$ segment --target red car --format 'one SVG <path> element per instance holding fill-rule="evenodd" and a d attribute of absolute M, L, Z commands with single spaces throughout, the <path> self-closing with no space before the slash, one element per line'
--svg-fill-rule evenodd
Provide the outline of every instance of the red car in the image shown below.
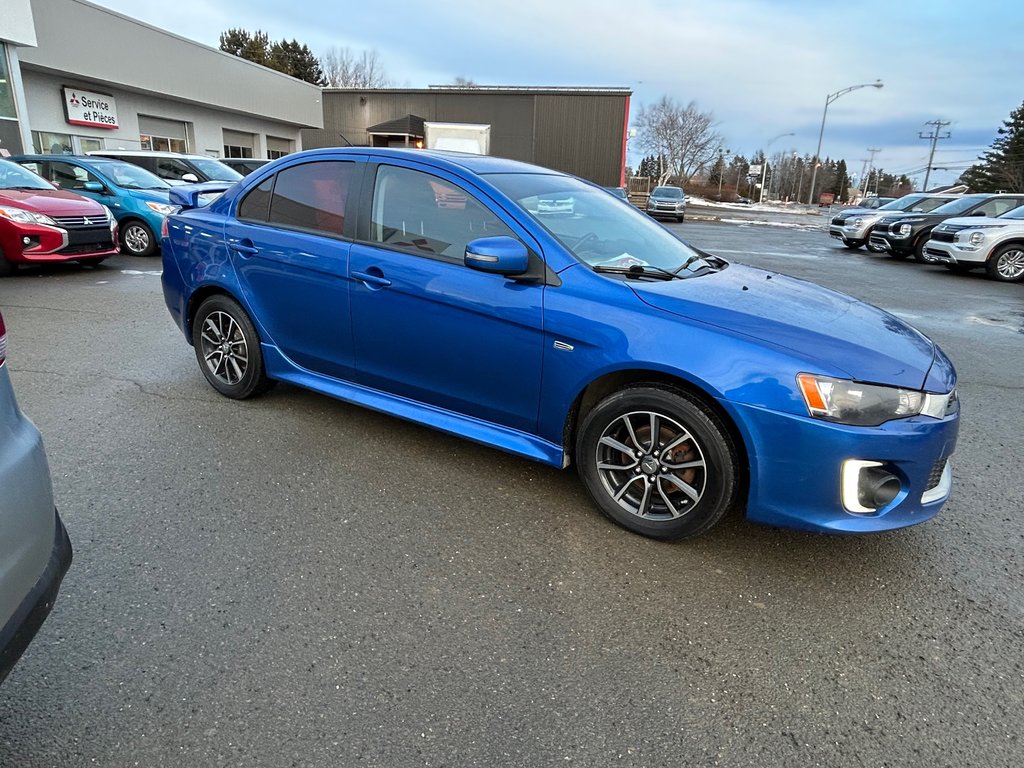
<path fill-rule="evenodd" d="M 74 261 L 85 264 L 97 264 L 118 251 L 117 222 L 105 206 L 77 194 L 57 189 L 42 178 L 13 162 L 0 159 L 0 276 L 10 274 L 18 265 Z"/>

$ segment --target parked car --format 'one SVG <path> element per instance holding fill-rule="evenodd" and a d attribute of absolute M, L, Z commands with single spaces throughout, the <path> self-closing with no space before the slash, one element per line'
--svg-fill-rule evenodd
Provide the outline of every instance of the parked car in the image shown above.
<path fill-rule="evenodd" d="M 934 228 L 925 247 L 925 254 L 935 262 L 944 264 L 951 271 L 964 272 L 983 266 L 990 278 L 1005 282 L 1019 282 L 1024 280 L 1024 207 L 1019 207 L 997 217 L 969 217 L 948 219 Z"/>
<path fill-rule="evenodd" d="M 962 196 L 924 213 L 903 213 L 887 214 L 876 223 L 870 234 L 869 243 L 897 258 L 905 258 L 912 254 L 918 262 L 935 264 L 935 257 L 925 253 L 925 245 L 936 225 L 947 219 L 959 216 L 998 216 L 1024 204 L 1024 194 L 974 194 Z"/>
<path fill-rule="evenodd" d="M 64 189 L 69 190 L 103 204 L 112 211 L 118 222 L 121 250 L 135 256 L 149 256 L 156 252 L 163 219 L 175 209 L 169 202 L 169 184 L 137 165 L 100 157 L 53 155 L 21 155 L 10 159 Z"/>
<path fill-rule="evenodd" d="M 4 680 L 36 634 L 53 607 L 62 580 L 72 561 L 72 549 L 68 535 L 55 506 L 47 462 L 40 434 L 30 420 L 19 410 L 6 364 L 7 340 L 4 318 L 0 313 L 0 436 L 0 528 L 0 683 Z"/>
<path fill-rule="evenodd" d="M 881 218 L 889 212 L 903 212 L 926 213 L 958 197 L 953 195 L 914 193 L 894 200 L 875 209 L 857 207 L 845 209 L 832 216 L 828 231 L 831 238 L 842 240 L 843 246 L 855 251 L 868 243 L 871 231 Z M 879 246 L 878 251 L 883 251 Z"/>
<path fill-rule="evenodd" d="M 9 160 L 0 159 L 0 276 L 8 275 L 20 265 L 73 261 L 95 265 L 117 252 L 117 221 L 105 206 L 74 193 L 57 189 L 38 175 Z"/>
<path fill-rule="evenodd" d="M 748 205 L 752 204 L 752 200 L 750 198 L 743 196 L 737 196 L 733 201 L 734 203 L 739 204 Z"/>
<path fill-rule="evenodd" d="M 216 158 L 200 155 L 156 151 L 98 150 L 87 155 L 117 159 L 140 166 L 172 185 L 212 181 L 238 181 L 243 177 L 239 172 L 225 165 Z"/>
<path fill-rule="evenodd" d="M 898 198 L 888 197 L 868 196 L 860 200 L 855 207 L 865 210 L 872 210 L 881 208 L 887 204 L 897 199 Z"/>
<path fill-rule="evenodd" d="M 650 193 L 646 208 L 648 214 L 656 218 L 665 216 L 674 218 L 678 222 L 683 222 L 685 217 L 686 197 L 682 188 L 674 186 L 658 186 Z"/>
<path fill-rule="evenodd" d="M 564 195 L 556 196 L 539 197 L 536 202 L 535 209 L 536 213 L 543 216 L 568 216 L 574 214 L 574 201 L 572 196 Z"/>
<path fill-rule="evenodd" d="M 268 159 L 248 158 L 219 158 L 219 162 L 239 172 L 243 177 L 272 161 Z"/>
<path fill-rule="evenodd" d="M 170 193 L 183 210 L 167 218 L 162 282 L 169 313 L 193 347 L 208 384 L 228 398 L 245 399 L 266 391 L 276 381 L 290 382 L 557 467 L 575 464 L 596 506 L 612 520 L 642 535 L 671 540 L 706 532 L 732 507 L 745 505 L 750 520 L 823 532 L 861 533 L 909 526 L 934 516 L 949 494 L 958 415 L 954 366 L 934 343 L 895 316 L 813 284 L 736 264 L 693 248 L 634 208 L 575 177 L 505 159 L 425 150 L 349 148 L 302 151 L 253 174 L 202 210 L 192 209 L 197 194 L 186 186 Z M 573 216 L 551 217 L 538 212 L 538 199 L 574 199 Z M 461 209 L 440 206 L 439 191 L 466 199 Z"/>
<path fill-rule="evenodd" d="M 609 193 L 618 198 L 624 202 L 629 203 L 629 198 L 627 193 L 624 187 L 615 186 L 617 187 L 604 187 Z"/>

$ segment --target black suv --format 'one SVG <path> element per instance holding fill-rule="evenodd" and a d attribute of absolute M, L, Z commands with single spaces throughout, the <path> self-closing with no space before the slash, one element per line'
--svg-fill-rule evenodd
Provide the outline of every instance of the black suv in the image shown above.
<path fill-rule="evenodd" d="M 1024 204 L 1024 194 L 971 194 L 957 198 L 926 213 L 901 213 L 889 214 L 880 219 L 871 231 L 869 243 L 873 250 L 884 251 L 896 258 L 904 258 L 913 254 L 916 260 L 923 263 L 938 263 L 934 256 L 925 253 L 924 248 L 933 228 L 947 218 L 969 216 L 979 216 L 996 217 Z"/>

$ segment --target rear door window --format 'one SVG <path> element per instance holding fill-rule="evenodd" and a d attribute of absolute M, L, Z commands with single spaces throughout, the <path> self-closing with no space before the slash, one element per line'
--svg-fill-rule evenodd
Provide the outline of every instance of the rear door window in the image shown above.
<path fill-rule="evenodd" d="M 277 174 L 270 202 L 268 222 L 274 225 L 338 237 L 344 237 L 346 216 L 351 186 L 355 178 L 355 163 L 347 161 L 320 161 L 301 164 L 284 169 Z M 253 200 L 254 213 L 257 201 Z M 250 201 L 247 197 L 243 204 Z"/>

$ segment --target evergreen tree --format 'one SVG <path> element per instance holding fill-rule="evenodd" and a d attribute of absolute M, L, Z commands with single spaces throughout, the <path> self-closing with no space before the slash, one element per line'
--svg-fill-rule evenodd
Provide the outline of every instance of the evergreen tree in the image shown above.
<path fill-rule="evenodd" d="M 968 185 L 972 192 L 1024 192 L 1024 103 L 1021 104 L 999 128 L 997 137 L 993 142 L 990 149 L 979 158 L 980 163 L 974 165 L 961 176 L 959 181 Z"/>
<path fill-rule="evenodd" d="M 268 35 L 259 30 L 251 34 L 246 30 L 231 28 L 220 35 L 220 50 L 237 56 L 261 65 L 267 65 L 270 58 L 271 48 Z"/>
<path fill-rule="evenodd" d="M 299 44 L 297 40 L 283 40 L 270 44 L 268 34 L 259 30 L 251 34 L 247 30 L 231 28 L 220 35 L 220 49 L 224 51 L 261 65 L 268 67 L 313 84 L 322 86 L 327 84 L 319 61 L 305 44 Z"/>

